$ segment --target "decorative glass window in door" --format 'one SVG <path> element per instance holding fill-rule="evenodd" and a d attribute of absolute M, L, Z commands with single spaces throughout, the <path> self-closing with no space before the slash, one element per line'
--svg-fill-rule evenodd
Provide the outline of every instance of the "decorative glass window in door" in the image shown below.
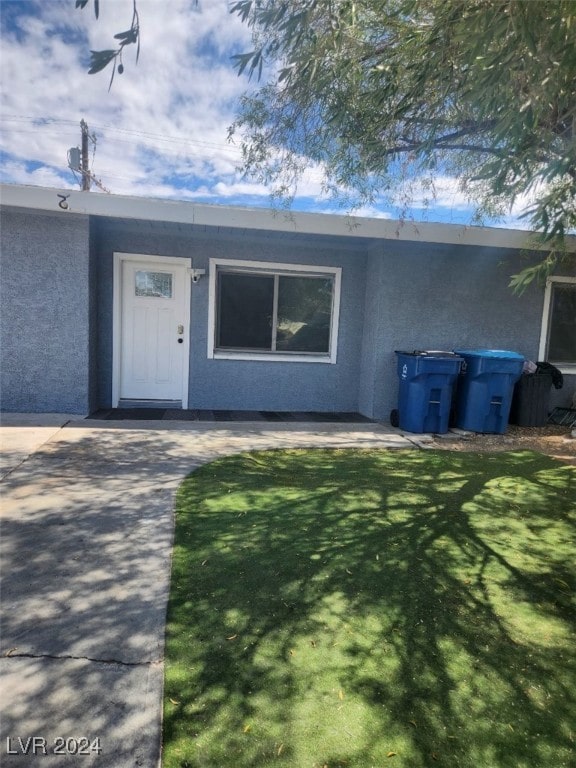
<path fill-rule="evenodd" d="M 138 270 L 135 275 L 135 295 L 138 297 L 146 297 L 165 298 L 169 299 L 173 297 L 172 289 L 172 273 L 157 272 Z"/>

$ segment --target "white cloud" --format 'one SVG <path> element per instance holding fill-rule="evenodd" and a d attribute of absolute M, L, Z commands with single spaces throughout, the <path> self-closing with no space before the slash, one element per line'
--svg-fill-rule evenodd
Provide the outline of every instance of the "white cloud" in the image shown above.
<path fill-rule="evenodd" d="M 213 0 L 196 5 L 189 0 L 139 0 L 142 46 L 139 64 L 135 66 L 135 51 L 126 49 L 124 75 L 117 75 L 109 92 L 110 69 L 92 76 L 87 75 L 88 51 L 116 46 L 112 35 L 129 27 L 132 14 L 132 0 L 101 0 L 99 21 L 94 20 L 91 3 L 85 10 L 76 10 L 70 0 L 58 0 L 47 3 L 18 3 L 19 14 L 11 13 L 11 21 L 4 19 L 3 40 L 1 147 L 11 161 L 4 164 L 3 177 L 6 181 L 38 183 L 37 178 L 59 180 L 72 177 L 65 167 L 68 147 L 80 145 L 79 119 L 84 118 L 98 138 L 93 171 L 111 191 L 144 194 L 161 193 L 178 197 L 201 190 L 207 194 L 218 185 L 229 187 L 238 182 L 239 151 L 227 142 L 227 127 L 234 119 L 235 103 L 246 87 L 246 80 L 238 78 L 229 57 L 247 43 L 247 30 L 228 12 L 228 0 Z M 39 162 L 51 171 L 40 174 L 35 168 Z"/>
<path fill-rule="evenodd" d="M 25 163 L 17 161 L 9 161 L 3 165 L 3 172 L 11 178 L 12 183 L 33 185 L 49 187 L 59 187 L 68 188 L 72 186 L 67 174 L 63 176 L 51 168 L 44 166 L 33 169 L 28 168 Z"/>
<path fill-rule="evenodd" d="M 136 66 L 134 45 L 126 48 L 124 75 L 117 74 L 109 91 L 110 69 L 88 76 L 89 51 L 115 47 L 114 34 L 129 28 L 132 16 L 132 0 L 100 0 L 100 17 L 96 22 L 91 1 L 84 10 L 75 9 L 73 0 L 21 0 L 3 3 L 0 133 L 3 181 L 58 186 L 76 186 L 74 176 L 67 168 L 67 150 L 80 144 L 80 119 L 85 119 L 98 138 L 91 166 L 95 175 L 113 193 L 269 205 L 269 190 L 262 184 L 245 179 L 237 170 L 241 160 L 240 149 L 227 141 L 227 129 L 233 120 L 240 95 L 250 86 L 246 78 L 238 78 L 230 56 L 251 47 L 249 30 L 229 10 L 229 0 L 138 0 L 141 30 L 141 55 Z M 471 209 L 455 178 L 441 177 L 436 180 L 434 196 L 423 180 L 411 185 L 409 207 L 414 217 L 460 221 L 469 220 Z M 299 182 L 296 208 L 340 213 L 322 187 L 322 167 L 313 164 Z M 354 212 L 355 216 L 390 217 L 390 204 L 383 199 Z M 510 227 L 515 220 L 513 213 L 506 223 Z"/>
<path fill-rule="evenodd" d="M 366 205 L 354 210 L 353 217 L 364 218 L 392 219 L 392 214 L 388 211 L 375 205 Z M 331 211 L 325 211 L 342 214 L 342 210 L 335 210 Z"/>
<path fill-rule="evenodd" d="M 233 183 L 218 182 L 214 188 L 214 192 L 219 196 L 225 198 L 235 197 L 240 195 L 251 196 L 260 196 L 265 197 L 269 196 L 269 190 L 262 184 L 245 181 L 238 181 Z"/>

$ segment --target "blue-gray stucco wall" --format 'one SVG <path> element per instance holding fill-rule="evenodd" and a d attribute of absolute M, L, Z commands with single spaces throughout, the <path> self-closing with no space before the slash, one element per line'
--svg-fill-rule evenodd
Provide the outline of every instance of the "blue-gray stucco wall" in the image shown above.
<path fill-rule="evenodd" d="M 210 409 L 355 411 L 385 421 L 397 400 L 396 349 L 475 347 L 497 347 L 515 350 L 537 360 L 544 291 L 534 285 L 521 297 L 514 296 L 507 287 L 510 276 L 529 263 L 519 253 L 496 249 L 389 241 L 372 248 L 344 238 L 339 246 L 319 238 L 297 238 L 238 231 L 237 237 L 217 229 L 92 219 L 74 214 L 46 214 L 3 208 L 1 224 L 1 365 L 2 409 L 12 411 L 84 413 L 112 405 L 113 257 L 114 251 L 192 259 L 194 267 L 208 270 L 210 257 L 342 267 L 342 290 L 337 364 L 212 360 L 207 357 L 208 284 L 206 277 L 192 288 L 189 407 Z M 552 392 L 551 405 L 570 405 L 576 388 L 576 376 L 568 376 L 563 390 Z"/>
<path fill-rule="evenodd" d="M 179 232 L 154 230 L 143 226 L 110 224 L 99 226 L 95 240 L 99 273 L 100 405 L 110 407 L 112 394 L 112 281 L 114 252 L 192 258 L 193 267 L 209 271 L 209 258 L 221 258 L 342 267 L 342 290 L 337 364 L 226 360 L 209 359 L 207 355 L 208 284 L 207 277 L 192 286 L 190 347 L 190 373 L 188 407 L 201 409 L 286 410 L 340 412 L 357 411 L 361 344 L 364 323 L 365 253 L 343 248 L 328 247 L 312 240 L 294 242 L 253 233 L 240 233 L 235 237 L 180 227 Z"/>
<path fill-rule="evenodd" d="M 532 360 L 537 360 L 544 296 L 544 289 L 533 284 L 522 296 L 515 296 L 508 287 L 510 277 L 530 264 L 518 251 L 455 245 L 399 242 L 390 242 L 372 250 L 368 259 L 367 271 L 365 317 L 360 384 L 359 410 L 379 420 L 386 420 L 397 402 L 398 388 L 395 350 L 475 348 L 495 348 L 517 351 Z M 576 384 L 576 376 L 566 376 L 563 390 L 551 392 L 551 405 L 570 404 Z"/>
<path fill-rule="evenodd" d="M 93 406 L 90 381 L 94 369 L 96 348 L 95 327 L 90 328 L 90 314 L 95 312 L 90 280 L 89 220 L 87 216 L 60 214 L 35 214 L 14 209 L 2 209 L 0 225 L 1 283 L 0 291 L 1 404 L 4 411 L 88 413 Z"/>

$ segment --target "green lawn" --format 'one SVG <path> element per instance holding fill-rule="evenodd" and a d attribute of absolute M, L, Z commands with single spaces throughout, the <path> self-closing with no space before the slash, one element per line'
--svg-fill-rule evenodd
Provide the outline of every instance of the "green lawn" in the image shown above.
<path fill-rule="evenodd" d="M 535 453 L 473 454 L 440 451 L 332 450 L 261 451 L 227 458 L 202 467 L 184 482 L 178 496 L 172 582 L 167 631 L 164 736 L 164 768 L 358 768 L 454 766 L 460 768 L 558 768 L 576 765 L 576 654 L 574 597 L 576 554 L 576 470 Z"/>

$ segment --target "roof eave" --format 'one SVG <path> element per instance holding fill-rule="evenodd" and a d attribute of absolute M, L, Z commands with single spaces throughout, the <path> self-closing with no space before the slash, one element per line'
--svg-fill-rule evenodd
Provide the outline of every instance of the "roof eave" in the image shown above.
<path fill-rule="evenodd" d="M 50 188 L 22 185 L 2 184 L 0 188 L 0 200 L 3 205 L 25 209 L 123 219 L 145 220 L 204 226 L 285 233 L 362 238 L 374 241 L 393 240 L 468 245 L 516 249 L 529 248 L 535 250 L 544 246 L 531 241 L 531 233 L 527 231 L 440 223 L 422 223 L 376 218 L 368 218 L 344 215 L 280 211 L 270 209 L 206 204 L 193 202 L 85 192 L 78 190 Z M 570 251 L 576 251 L 576 237 L 570 236 L 568 246 Z"/>

